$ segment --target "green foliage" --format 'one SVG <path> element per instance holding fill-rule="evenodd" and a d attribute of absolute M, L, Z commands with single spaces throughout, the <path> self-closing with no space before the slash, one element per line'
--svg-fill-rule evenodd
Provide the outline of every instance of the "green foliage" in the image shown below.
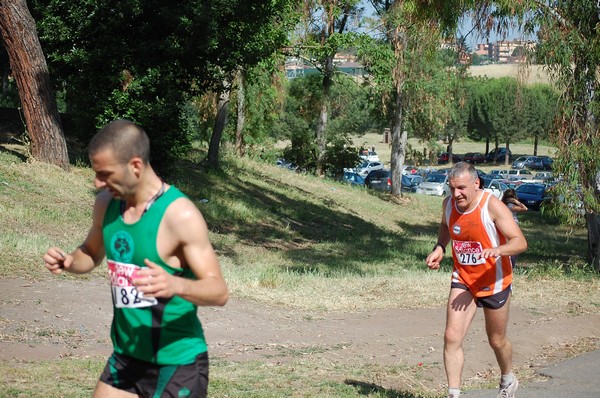
<path fill-rule="evenodd" d="M 338 76 L 332 88 L 330 117 L 327 128 L 326 139 L 325 169 L 330 174 L 338 175 L 344 167 L 352 167 L 356 164 L 357 152 L 355 148 L 351 148 L 351 136 L 359 136 L 376 127 L 372 121 L 372 104 L 368 98 L 368 92 L 358 85 L 352 79 L 342 76 Z M 304 78 L 298 78 L 290 80 L 283 114 L 279 120 L 276 129 L 280 138 L 290 139 L 291 143 L 284 153 L 285 158 L 296 163 L 307 170 L 314 170 L 316 166 L 316 149 L 315 134 L 316 126 L 319 116 L 322 93 L 320 75 L 311 75 Z"/>
<path fill-rule="evenodd" d="M 76 130 L 84 142 L 107 121 L 116 118 L 127 117 L 139 123 L 147 129 L 152 139 L 154 153 L 158 155 L 156 160 L 166 163 L 188 150 L 191 133 L 189 120 L 181 120 L 182 109 L 191 96 L 219 87 L 239 68 L 256 64 L 282 46 L 286 39 L 286 31 L 282 27 L 292 4 L 292 0 L 257 1 L 177 1 L 167 3 L 155 0 L 140 2 L 133 0 L 115 1 L 111 0 L 91 1 L 33 0 L 31 4 L 32 12 L 37 22 L 40 39 L 47 55 L 50 71 L 58 87 L 65 87 L 67 110 L 76 120 Z"/>
<path fill-rule="evenodd" d="M 352 142 L 347 137 L 337 136 L 335 140 L 328 145 L 325 158 L 325 168 L 329 171 L 328 175 L 334 179 L 338 179 L 342 177 L 344 168 L 350 168 L 355 167 L 359 160 L 358 153 L 358 149 L 352 145 Z"/>
<path fill-rule="evenodd" d="M 559 151 L 559 158 L 555 163 L 555 171 L 564 176 L 564 183 L 559 187 L 569 203 L 576 203 L 582 200 L 584 212 L 596 214 L 600 213 L 600 160 L 598 156 L 600 152 L 599 124 L 600 112 L 600 98 L 598 94 L 600 87 L 600 82 L 597 75 L 600 64 L 600 32 L 598 28 L 600 21 L 600 3 L 588 1 L 562 0 L 540 8 L 535 21 L 541 25 L 539 32 L 540 44 L 536 55 L 538 60 L 547 65 L 561 92 L 558 108 L 559 112 L 555 138 Z M 573 206 L 563 206 L 562 219 L 573 224 L 579 217 Z"/>
<path fill-rule="evenodd" d="M 251 68 L 245 74 L 245 110 L 235 108 L 235 112 L 245 112 L 246 117 L 243 131 L 244 141 L 247 147 L 249 156 L 264 154 L 268 147 L 281 136 L 274 126 L 277 126 L 282 116 L 285 100 L 284 95 L 285 77 L 283 72 L 277 67 L 283 63 L 283 59 L 279 56 L 273 56 Z M 231 104 L 236 104 L 237 88 L 233 90 Z"/>
<path fill-rule="evenodd" d="M 471 138 L 477 140 L 490 140 L 507 143 L 533 138 L 546 139 L 552 128 L 556 112 L 557 94 L 550 85 L 540 84 L 528 86 L 519 85 L 516 79 L 506 77 L 498 79 L 476 78 L 468 86 L 470 101 L 470 113 L 468 123 Z"/>

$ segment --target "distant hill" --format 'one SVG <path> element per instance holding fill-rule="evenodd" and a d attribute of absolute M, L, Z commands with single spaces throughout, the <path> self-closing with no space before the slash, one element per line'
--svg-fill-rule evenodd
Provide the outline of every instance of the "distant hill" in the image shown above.
<path fill-rule="evenodd" d="M 546 70 L 540 65 L 531 65 L 527 67 L 524 67 L 518 64 L 494 64 L 488 65 L 471 66 L 469 69 L 471 76 L 486 76 L 490 78 L 498 78 L 506 76 L 518 78 L 519 73 L 527 73 L 528 75 L 527 81 L 529 84 L 540 83 L 550 83 L 550 79 Z"/>

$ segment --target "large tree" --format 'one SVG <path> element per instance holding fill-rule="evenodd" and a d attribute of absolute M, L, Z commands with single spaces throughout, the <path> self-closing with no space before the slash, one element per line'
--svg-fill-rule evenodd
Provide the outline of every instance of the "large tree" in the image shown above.
<path fill-rule="evenodd" d="M 304 59 L 317 68 L 322 77 L 322 92 L 319 105 L 320 109 L 315 133 L 317 148 L 316 171 L 318 175 L 323 176 L 325 172 L 325 161 L 327 145 L 327 128 L 331 110 L 331 95 L 335 72 L 334 57 L 339 51 L 349 49 L 353 42 L 354 37 L 351 33 L 357 28 L 362 9 L 358 7 L 359 0 L 304 0 L 304 17 L 298 30 L 300 34 L 298 39 L 294 46 L 295 51 Z"/>
<path fill-rule="evenodd" d="M 35 22 L 29 11 L 25 0 L 0 0 L 0 33 L 9 57 L 12 73 L 16 81 L 29 137 L 31 155 L 38 160 L 57 165 L 64 169 L 70 168 L 65 139 L 63 134 L 61 121 L 51 85 L 46 61 L 37 34 Z"/>
<path fill-rule="evenodd" d="M 450 88 L 446 83 L 448 79 L 437 79 L 443 75 L 445 66 L 437 57 L 441 39 L 446 30 L 451 31 L 457 20 L 460 13 L 460 7 L 447 7 L 444 1 L 425 2 L 417 0 L 371 1 L 381 22 L 380 27 L 382 31 L 381 41 L 382 45 L 378 48 L 366 48 L 365 59 L 376 83 L 383 91 L 385 113 L 389 119 L 392 142 L 391 161 L 392 177 L 392 194 L 401 196 L 401 170 L 405 160 L 409 129 L 430 135 L 422 137 L 428 142 L 434 132 L 441 132 L 442 126 L 449 116 L 443 100 Z"/>
<path fill-rule="evenodd" d="M 480 29 L 488 32 L 494 27 L 501 30 L 511 18 L 522 23 L 528 33 L 537 33 L 539 41 L 535 60 L 546 65 L 561 94 L 554 133 L 559 153 L 554 167 L 557 174 L 562 176 L 562 183 L 555 189 L 568 205 L 559 207 L 558 212 L 566 221 L 577 222 L 582 207 L 585 214 L 589 237 L 589 257 L 600 271 L 600 183 L 600 138 L 598 122 L 600 107 L 598 69 L 600 65 L 600 2 L 589 0 L 516 0 L 482 1 L 471 0 L 466 2 L 477 8 L 477 22 Z"/>
<path fill-rule="evenodd" d="M 598 74 L 600 63 L 600 2 L 588 0 L 561 0 L 548 2 L 534 2 L 538 12 L 539 34 L 540 43 L 537 59 L 545 63 L 551 72 L 561 92 L 555 137 L 558 145 L 559 155 L 555 165 L 555 171 L 564 176 L 563 181 L 559 188 L 567 204 L 583 203 L 589 235 L 589 258 L 600 271 L 600 155 L 600 135 L 599 131 L 600 105 L 600 81 Z M 567 220 L 573 221 L 578 218 L 578 206 L 561 206 L 561 212 Z"/>

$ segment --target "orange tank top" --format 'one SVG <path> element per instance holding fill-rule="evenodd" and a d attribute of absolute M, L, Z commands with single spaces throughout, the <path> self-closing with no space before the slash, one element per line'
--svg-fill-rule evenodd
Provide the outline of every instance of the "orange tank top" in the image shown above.
<path fill-rule="evenodd" d="M 453 197 L 448 200 L 445 212 L 446 219 L 452 241 L 453 268 L 452 281 L 466 285 L 475 297 L 486 297 L 500 292 L 509 287 L 512 282 L 512 265 L 508 256 L 484 259 L 479 256 L 484 249 L 496 247 L 505 243 L 506 239 L 493 222 L 489 213 L 488 205 L 491 195 L 484 191 L 475 208 L 466 212 L 462 212 L 457 209 Z"/>

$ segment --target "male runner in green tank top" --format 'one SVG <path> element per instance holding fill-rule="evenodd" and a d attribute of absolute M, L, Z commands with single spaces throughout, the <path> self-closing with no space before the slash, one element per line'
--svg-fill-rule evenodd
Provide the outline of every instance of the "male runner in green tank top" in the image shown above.
<path fill-rule="evenodd" d="M 101 190 L 94 204 L 92 224 L 84 243 L 68 255 L 59 247 L 50 247 L 43 258 L 47 269 L 56 275 L 62 272 L 86 273 L 98 266 L 106 255 L 110 278 L 114 311 L 111 333 L 114 351 L 107 363 L 94 392 L 93 398 L 132 397 L 203 397 L 207 395 L 208 375 L 208 356 L 203 330 L 197 315 L 197 306 L 224 305 L 228 299 L 228 292 L 216 254 L 208 238 L 208 228 L 200 212 L 186 196 L 174 187 L 166 184 L 156 175 L 149 162 L 150 148 L 148 136 L 138 125 L 126 120 L 117 120 L 108 124 L 93 137 L 88 150 L 95 176 L 94 186 Z"/>

